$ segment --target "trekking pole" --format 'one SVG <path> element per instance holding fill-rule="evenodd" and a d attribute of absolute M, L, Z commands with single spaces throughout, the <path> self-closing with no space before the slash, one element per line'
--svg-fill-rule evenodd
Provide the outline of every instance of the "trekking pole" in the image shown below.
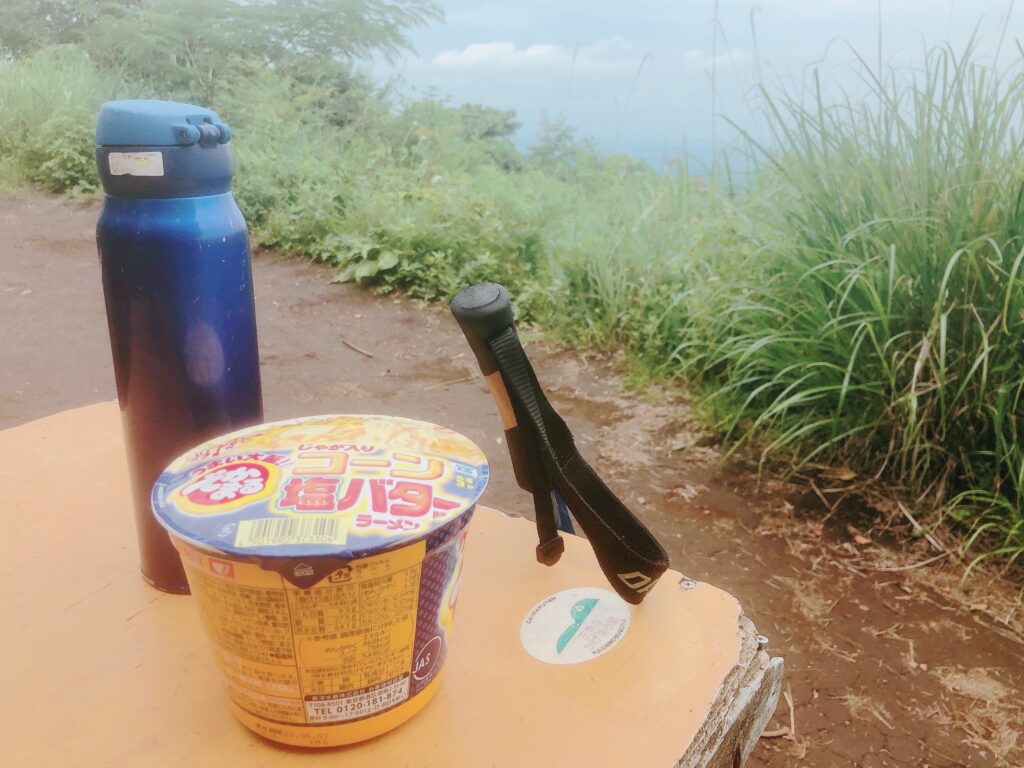
<path fill-rule="evenodd" d="M 577 450 L 570 430 L 548 401 L 516 333 L 510 296 L 504 286 L 485 282 L 465 289 L 452 301 L 451 310 L 471 346 L 497 406 L 502 422 L 518 486 L 532 493 L 539 539 L 536 558 L 547 566 L 557 562 L 565 548 L 559 531 L 573 532 L 570 511 L 594 549 L 598 561 L 612 587 L 627 601 L 638 605 L 669 566 L 668 555 L 650 532 L 602 481 Z"/>

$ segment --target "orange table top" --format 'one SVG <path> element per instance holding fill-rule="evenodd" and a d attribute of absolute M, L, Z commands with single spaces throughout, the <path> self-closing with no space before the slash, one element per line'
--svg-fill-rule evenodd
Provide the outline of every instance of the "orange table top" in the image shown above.
<path fill-rule="evenodd" d="M 678 573 L 668 572 L 640 607 L 631 608 L 631 625 L 623 640 L 607 654 L 578 665 L 550 665 L 532 658 L 519 643 L 520 623 L 531 608 L 546 596 L 571 587 L 606 587 L 587 542 L 569 536 L 562 561 L 550 569 L 534 562 L 534 525 L 481 507 L 471 522 L 454 636 L 439 693 L 418 716 L 389 734 L 352 747 L 318 751 L 282 748 L 253 735 L 232 716 L 191 598 L 160 593 L 145 585 L 139 574 L 117 404 L 105 403 L 65 412 L 0 433 L 0 482 L 5 500 L 0 533 L 3 625 L 0 634 L 7 664 L 0 670 L 0 736 L 5 765 L 285 766 L 334 763 L 355 766 L 473 766 L 675 765 L 697 734 L 716 695 L 740 657 L 739 606 L 732 596 L 707 584 L 681 591 Z"/>

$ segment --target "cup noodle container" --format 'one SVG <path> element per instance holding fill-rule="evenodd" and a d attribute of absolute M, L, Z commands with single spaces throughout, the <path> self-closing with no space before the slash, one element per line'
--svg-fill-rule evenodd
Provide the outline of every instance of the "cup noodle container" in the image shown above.
<path fill-rule="evenodd" d="M 234 712 L 246 726 L 268 739 L 296 746 L 337 746 L 371 738 L 400 725 L 423 707 L 437 690 L 446 656 L 460 579 L 466 524 L 487 481 L 488 469 L 482 450 L 462 435 L 425 422 L 382 416 L 320 416 L 257 426 L 211 440 L 181 456 L 159 477 L 152 494 L 153 509 L 179 551 Z"/>

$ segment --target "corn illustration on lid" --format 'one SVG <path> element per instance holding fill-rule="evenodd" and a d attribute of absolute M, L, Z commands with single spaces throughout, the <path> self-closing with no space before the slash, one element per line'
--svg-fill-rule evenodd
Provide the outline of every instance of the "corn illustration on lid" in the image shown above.
<path fill-rule="evenodd" d="M 237 555 L 290 557 L 324 555 L 355 557 L 399 546 L 424 537 L 472 508 L 487 484 L 488 468 L 483 452 L 467 438 L 451 430 L 425 422 L 386 416 L 330 415 L 270 423 L 237 431 L 205 442 L 179 457 L 160 475 L 152 490 L 152 507 L 159 522 L 177 536 L 198 545 Z"/>

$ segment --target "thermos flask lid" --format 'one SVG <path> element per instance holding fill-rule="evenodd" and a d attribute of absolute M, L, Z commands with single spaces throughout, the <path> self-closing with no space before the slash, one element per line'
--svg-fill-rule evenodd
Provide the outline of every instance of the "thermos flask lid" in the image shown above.
<path fill-rule="evenodd" d="M 105 103 L 101 109 L 97 123 L 96 144 L 100 146 L 188 146 L 196 144 L 225 144 L 231 139 L 231 131 L 215 111 L 200 106 L 163 100 L 117 100 Z"/>

